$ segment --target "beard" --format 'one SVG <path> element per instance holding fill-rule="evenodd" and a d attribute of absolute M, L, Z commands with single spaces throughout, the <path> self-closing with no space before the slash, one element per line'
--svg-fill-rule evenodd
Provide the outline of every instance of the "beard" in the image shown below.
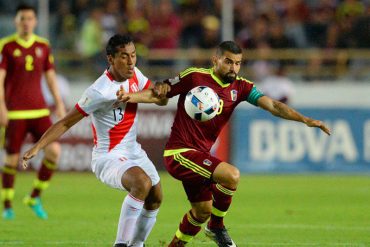
<path fill-rule="evenodd" d="M 233 83 L 235 81 L 237 74 L 233 72 L 229 72 L 222 76 L 222 80 L 227 83 Z"/>

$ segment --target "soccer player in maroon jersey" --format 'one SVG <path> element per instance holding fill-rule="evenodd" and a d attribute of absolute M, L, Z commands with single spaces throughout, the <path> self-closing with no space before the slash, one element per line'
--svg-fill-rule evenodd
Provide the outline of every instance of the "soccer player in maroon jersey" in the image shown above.
<path fill-rule="evenodd" d="M 37 24 L 36 10 L 32 6 L 20 5 L 17 9 L 15 19 L 16 33 L 0 40 L 0 123 L 1 133 L 5 134 L 5 146 L 6 152 L 5 163 L 2 168 L 2 183 L 1 198 L 4 205 L 4 210 L 2 215 L 4 219 L 13 219 L 15 215 L 12 207 L 12 201 L 14 197 L 14 183 L 21 145 L 29 132 L 36 142 L 51 125 L 50 114 L 42 95 L 41 84 L 41 77 L 44 72 L 49 87 L 56 103 L 56 115 L 61 118 L 65 113 L 65 108 L 57 88 L 53 60 L 48 41 L 34 34 L 33 31 Z M 60 153 L 60 147 L 58 143 L 53 143 L 44 148 L 44 157 L 33 186 L 32 193 L 24 198 L 24 203 L 30 207 L 39 218 L 47 220 L 47 214 L 41 204 L 40 195 L 42 191 L 48 187 L 50 179 L 55 169 Z"/>
<path fill-rule="evenodd" d="M 236 167 L 211 155 L 210 150 L 222 128 L 226 124 L 235 108 L 240 103 L 245 101 L 268 111 L 274 115 L 285 119 L 302 122 L 310 127 L 316 127 L 330 135 L 330 130 L 323 122 L 304 116 L 285 104 L 272 99 L 259 92 L 252 82 L 237 76 L 242 62 L 242 50 L 234 41 L 225 41 L 218 46 L 216 54 L 212 59 L 213 67 L 209 69 L 203 69 L 191 68 L 184 71 L 176 78 L 167 80 L 153 91 L 132 94 L 118 91 L 118 100 L 129 98 L 129 102 L 152 102 L 148 99 L 154 95 L 158 97 L 165 95 L 168 99 L 179 94 L 177 111 L 170 136 L 165 148 L 164 157 L 166 169 L 175 178 L 181 181 L 191 205 L 191 210 L 184 215 L 172 241 L 169 246 L 183 246 L 191 240 L 201 229 L 201 225 L 209 219 L 208 223 L 205 228 L 206 235 L 216 242 L 219 247 L 237 246 L 229 235 L 224 225 L 223 219 L 228 210 L 239 182 L 240 174 Z M 187 92 L 197 86 L 207 86 L 213 89 L 223 101 L 222 111 L 214 118 L 205 122 L 200 122 L 189 117 L 184 108 L 184 102 Z"/>

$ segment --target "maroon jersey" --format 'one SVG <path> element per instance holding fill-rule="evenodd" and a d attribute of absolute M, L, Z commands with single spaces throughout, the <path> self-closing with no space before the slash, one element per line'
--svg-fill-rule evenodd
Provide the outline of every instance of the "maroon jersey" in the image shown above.
<path fill-rule="evenodd" d="M 235 108 L 241 101 L 247 101 L 252 104 L 257 105 L 257 101 L 259 97 L 264 96 L 255 87 L 253 83 L 239 76 L 233 83 L 224 83 L 214 75 L 212 69 L 207 69 L 189 68 L 181 73 L 178 77 L 165 81 L 171 85 L 171 90 L 166 96 L 170 98 L 174 96 L 179 95 L 177 107 L 177 111 L 168 143 L 166 145 L 166 150 L 170 150 L 186 148 L 194 149 L 205 152 L 209 152 L 212 146 L 216 140 L 223 126 L 226 124 Z M 184 103 L 187 93 L 196 86 L 206 86 L 212 88 L 223 102 L 222 112 L 209 121 L 201 122 L 193 119 L 188 116 L 185 110 Z"/>
<path fill-rule="evenodd" d="M 48 41 L 36 35 L 33 35 L 30 40 L 26 41 L 19 38 L 17 34 L 0 39 L 0 49 L 1 53 L 0 58 L 0 68 L 4 69 L 7 71 L 5 79 L 5 97 L 6 105 L 9 111 L 16 110 L 30 110 L 47 108 L 46 104 L 44 100 L 41 88 L 41 78 L 44 71 L 54 68 L 53 61 L 49 46 Z"/>

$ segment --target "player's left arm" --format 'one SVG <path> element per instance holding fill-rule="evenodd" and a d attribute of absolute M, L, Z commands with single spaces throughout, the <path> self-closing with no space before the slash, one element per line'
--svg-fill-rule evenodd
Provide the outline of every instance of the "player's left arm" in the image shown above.
<path fill-rule="evenodd" d="M 54 69 L 50 69 L 45 72 L 45 78 L 49 89 L 54 99 L 55 104 L 56 108 L 56 114 L 59 119 L 63 118 L 65 116 L 66 112 L 64 104 L 58 89 L 57 85 L 56 74 Z"/>
<path fill-rule="evenodd" d="M 309 127 L 315 127 L 319 128 L 327 134 L 330 135 L 331 133 L 330 129 L 325 125 L 322 121 L 313 119 L 305 116 L 300 113 L 287 105 L 281 102 L 272 99 L 267 96 L 261 96 L 257 101 L 257 105 L 263 109 L 267 111 L 268 111 L 275 116 L 289 120 L 291 120 L 301 122 L 305 124 Z"/>

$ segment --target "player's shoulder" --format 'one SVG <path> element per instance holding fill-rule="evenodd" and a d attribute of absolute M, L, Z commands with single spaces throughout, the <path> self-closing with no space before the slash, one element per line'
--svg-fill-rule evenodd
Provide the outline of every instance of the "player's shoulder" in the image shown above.
<path fill-rule="evenodd" d="M 251 81 L 243 77 L 239 76 L 238 77 L 237 75 L 236 80 L 241 83 L 245 83 L 253 85 L 254 83 Z"/>
<path fill-rule="evenodd" d="M 201 68 L 194 67 L 190 67 L 179 73 L 180 78 L 182 78 L 191 75 L 211 75 L 212 71 L 211 69 Z"/>
<path fill-rule="evenodd" d="M 105 98 L 109 98 L 113 93 L 115 96 L 116 91 L 116 87 L 114 87 L 114 83 L 113 82 L 106 73 L 103 73 L 89 88 L 90 91 L 94 92 L 97 96 Z"/>
<path fill-rule="evenodd" d="M 42 44 L 46 46 L 49 46 L 50 44 L 49 40 L 43 37 L 39 36 L 35 34 L 34 37 L 35 37 L 35 41 Z"/>
<path fill-rule="evenodd" d="M 5 45 L 12 43 L 16 41 L 17 35 L 15 34 L 11 34 L 13 35 L 9 35 L 4 37 L 0 39 L 0 50 L 2 50 Z"/>

